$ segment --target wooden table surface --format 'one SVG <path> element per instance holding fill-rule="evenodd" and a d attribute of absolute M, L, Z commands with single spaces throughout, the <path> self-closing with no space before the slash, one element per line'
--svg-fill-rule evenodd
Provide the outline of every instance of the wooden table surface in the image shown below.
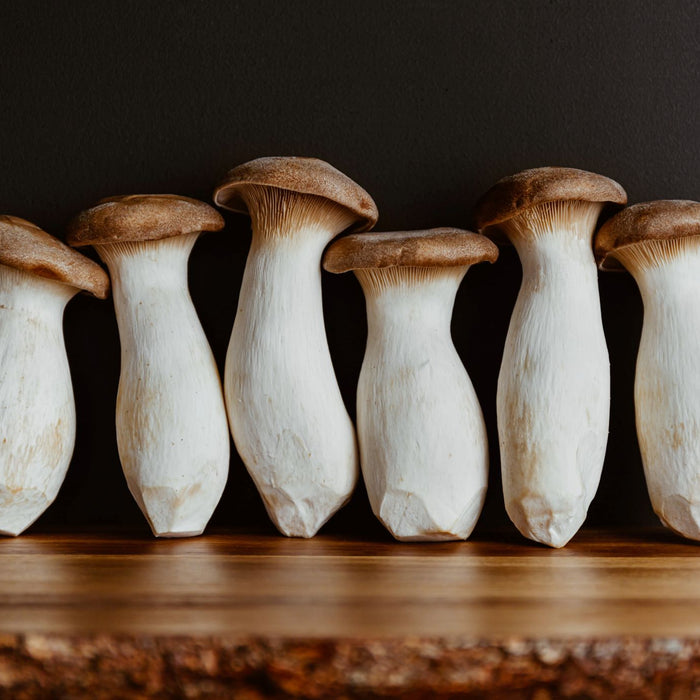
<path fill-rule="evenodd" d="M 630 688 L 644 697 L 689 696 L 700 690 L 700 547 L 662 531 L 622 533 L 583 532 L 565 549 L 553 550 L 513 538 L 425 545 L 319 537 L 307 541 L 248 534 L 215 534 L 184 540 L 154 540 L 147 536 L 32 534 L 0 541 L 0 696 L 29 697 L 39 688 L 77 697 L 93 670 L 108 698 L 114 689 L 99 670 L 107 658 L 117 683 L 129 682 L 142 695 L 218 697 L 235 691 L 243 697 L 391 695 L 393 691 L 481 697 L 539 693 L 538 698 L 581 692 L 590 697 L 629 696 Z M 82 685 L 71 686 L 71 667 Z"/>

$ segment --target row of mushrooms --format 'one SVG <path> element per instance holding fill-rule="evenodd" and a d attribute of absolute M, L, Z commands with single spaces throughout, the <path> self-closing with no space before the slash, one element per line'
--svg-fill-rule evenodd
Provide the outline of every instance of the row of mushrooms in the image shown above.
<path fill-rule="evenodd" d="M 229 466 L 229 431 L 274 523 L 285 535 L 311 537 L 350 498 L 361 466 L 373 512 L 400 541 L 467 539 L 480 515 L 487 487 L 488 455 L 486 429 L 475 391 L 451 340 L 450 325 L 456 290 L 471 265 L 498 259 L 497 242 L 514 244 L 523 266 L 522 284 L 510 322 L 498 383 L 497 416 L 504 494 L 508 516 L 525 537 L 557 548 L 565 545 L 582 525 L 600 479 L 607 442 L 610 398 L 609 363 L 601 317 L 596 269 L 628 268 L 644 296 L 645 316 L 635 387 L 637 429 L 650 497 L 662 523 L 684 536 L 700 540 L 700 377 L 700 305 L 697 300 L 700 203 L 662 200 L 624 208 L 596 231 L 603 206 L 627 204 L 621 185 L 600 175 L 569 168 L 537 168 L 502 179 L 483 196 L 475 208 L 479 234 L 453 228 L 376 233 L 377 207 L 367 192 L 329 164 L 313 158 L 261 158 L 232 169 L 213 194 L 218 207 L 250 215 L 253 234 L 226 360 L 223 386 L 187 287 L 187 259 L 200 233 L 224 228 L 222 216 L 206 203 L 174 195 L 132 195 L 104 199 L 69 223 L 68 246 L 25 220 L 0 216 L 0 531 L 15 536 L 27 528 L 55 499 L 71 459 L 75 437 L 75 407 L 62 334 L 62 309 L 81 290 L 106 299 L 111 285 L 121 344 L 121 371 L 116 410 L 118 449 L 128 487 L 157 537 L 184 537 L 202 533 L 224 490 Z M 354 272 L 365 294 L 369 335 L 357 391 L 357 436 L 336 382 L 323 321 L 320 266 L 333 273 Z M 81 246 L 93 246 L 110 273 L 75 250 Z"/>

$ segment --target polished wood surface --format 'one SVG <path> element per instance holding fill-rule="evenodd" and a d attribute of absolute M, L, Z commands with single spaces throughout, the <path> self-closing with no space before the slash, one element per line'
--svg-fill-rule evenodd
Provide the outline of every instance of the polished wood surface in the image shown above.
<path fill-rule="evenodd" d="M 0 632 L 7 634 L 42 633 L 68 635 L 103 633 L 138 635 L 207 635 L 301 639 L 448 637 L 495 640 L 515 637 L 532 639 L 573 638 L 590 639 L 634 635 L 647 638 L 700 636 L 700 546 L 657 530 L 636 533 L 582 532 L 563 550 L 551 550 L 510 536 L 460 543 L 420 545 L 320 536 L 311 540 L 287 539 L 277 535 L 215 534 L 184 540 L 155 540 L 145 535 L 38 533 L 0 541 Z"/>

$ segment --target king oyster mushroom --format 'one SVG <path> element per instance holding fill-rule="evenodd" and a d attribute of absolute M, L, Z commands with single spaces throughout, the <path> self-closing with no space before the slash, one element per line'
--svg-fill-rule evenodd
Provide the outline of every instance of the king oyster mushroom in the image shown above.
<path fill-rule="evenodd" d="M 488 449 L 485 425 L 476 394 L 451 340 L 450 324 L 456 291 L 469 266 L 477 262 L 497 260 L 498 248 L 485 237 L 458 229 L 442 228 L 433 230 L 349 235 L 331 244 L 324 257 L 324 268 L 335 274 L 353 270 L 365 293 L 368 319 L 368 340 L 358 386 L 357 412 L 362 471 L 373 511 L 393 535 L 399 540 L 442 540 L 467 539 L 475 525 L 483 505 L 488 479 Z"/>
<path fill-rule="evenodd" d="M 619 269 L 622 265 L 633 275 L 641 292 L 644 308 L 643 328 L 636 366 L 635 401 L 637 431 L 649 494 L 654 510 L 665 525 L 684 537 L 700 541 L 700 202 L 679 200 L 662 200 L 632 205 L 602 225 L 595 239 L 595 250 L 602 269 Z"/>
<path fill-rule="evenodd" d="M 331 361 L 323 319 L 320 260 L 325 246 L 344 230 L 368 231 L 377 220 L 376 206 L 365 190 L 326 162 L 312 158 L 270 157 L 251 161 L 231 170 L 213 194 L 216 205 L 251 216 L 253 234 L 226 360 L 225 395 L 232 435 L 238 450 L 261 495 L 271 519 L 282 533 L 291 536 L 311 537 L 349 499 L 357 479 L 358 461 L 354 428 L 344 406 Z"/>
<path fill-rule="evenodd" d="M 228 474 L 229 438 L 222 390 L 215 361 L 189 295 L 187 280 L 187 260 L 200 232 L 220 230 L 225 222 L 211 206 L 190 198 L 171 195 L 132 195 L 105 199 L 92 208 L 79 214 L 69 225 L 69 242 L 74 246 L 92 245 L 109 267 L 121 344 L 121 369 L 116 412 L 117 439 L 120 457 L 129 488 L 157 537 L 183 537 L 202 533 L 222 494 Z"/>
<path fill-rule="evenodd" d="M 553 547 L 563 547 L 581 526 L 599 483 L 607 443 L 610 393 L 609 362 L 602 324 L 596 268 L 591 239 L 604 203 L 625 204 L 627 195 L 619 184 L 603 176 L 577 169 L 548 167 L 527 170 L 501 180 L 480 199 L 475 211 L 480 231 L 490 236 L 505 235 L 514 245 L 522 262 L 523 279 L 510 323 L 498 382 L 497 409 L 503 485 L 507 512 L 522 535 Z"/>
<path fill-rule="evenodd" d="M 65 477 L 74 448 L 76 424 L 75 405 L 63 334 L 63 312 L 68 301 L 82 289 L 103 300 L 109 293 L 109 280 L 102 268 L 28 221 L 12 216 L 0 216 L 0 535 L 18 535 L 36 520 L 54 500 Z"/>

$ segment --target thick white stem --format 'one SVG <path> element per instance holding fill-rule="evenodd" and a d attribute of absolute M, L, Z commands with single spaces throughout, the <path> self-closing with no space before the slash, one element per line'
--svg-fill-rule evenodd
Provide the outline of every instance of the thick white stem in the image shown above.
<path fill-rule="evenodd" d="M 356 271 L 365 292 L 368 318 L 368 341 L 359 381 L 357 401 L 358 429 L 363 474 L 373 512 L 393 535 L 399 540 L 454 540 L 468 537 L 476 523 L 484 502 L 488 475 L 488 454 L 486 430 L 477 397 L 451 339 L 450 324 L 455 295 L 466 268 L 390 268 Z"/>
<path fill-rule="evenodd" d="M 625 263 L 637 280 L 644 301 L 644 322 L 636 369 L 635 398 L 637 431 L 649 494 L 655 511 L 665 525 L 685 537 L 700 540 L 700 372 L 698 368 L 700 351 L 700 248 L 694 245 L 656 264 L 635 266 Z"/>
<path fill-rule="evenodd" d="M 157 537 L 181 537 L 200 534 L 204 529 L 222 494 L 227 478 L 229 458 L 229 437 L 221 385 L 213 356 L 191 300 L 187 286 L 187 260 L 198 234 L 190 234 L 161 240 L 98 246 L 98 251 L 109 267 L 121 344 L 121 371 L 116 412 L 117 439 L 120 457 L 129 488 Z"/>
<path fill-rule="evenodd" d="M 507 513 L 524 536 L 554 547 L 563 547 L 582 525 L 599 483 L 607 442 L 609 414 L 609 361 L 602 325 L 596 267 L 591 248 L 591 239 L 600 206 L 587 204 L 588 209 L 553 208 L 543 220 L 531 220 L 525 225 L 533 230 L 512 236 L 523 266 L 522 284 L 510 323 L 498 383 L 497 410 L 504 494 Z"/>
<path fill-rule="evenodd" d="M 226 359 L 225 392 L 231 429 L 236 446 L 262 497 L 269 515 L 281 532 L 291 536 L 311 537 L 348 500 L 357 478 L 357 453 L 354 430 L 339 391 L 330 356 L 323 319 L 320 261 L 323 249 L 335 233 L 310 226 L 283 233 L 255 233 L 241 287 L 237 312 Z"/>
<path fill-rule="evenodd" d="M 65 349 L 62 325 L 63 312 L 67 302 L 78 290 L 72 287 L 38 277 L 0 264 L 0 534 L 18 535 L 34 522 L 54 500 L 66 474 L 74 448 L 76 421 L 72 384 Z"/>

